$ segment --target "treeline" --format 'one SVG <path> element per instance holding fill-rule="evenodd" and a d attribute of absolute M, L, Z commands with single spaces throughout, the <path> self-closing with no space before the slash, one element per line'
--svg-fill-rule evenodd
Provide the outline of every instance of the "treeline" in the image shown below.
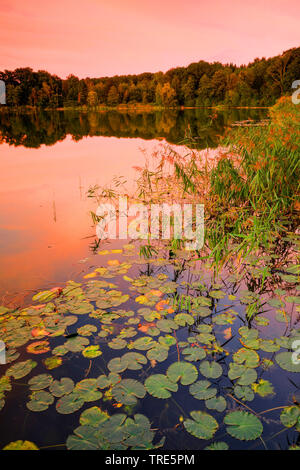
<path fill-rule="evenodd" d="M 85 106 L 93 107 L 102 106 L 114 107 L 122 105 L 126 106 L 135 104 L 154 105 L 166 107 L 187 106 L 185 107 L 222 105 L 237 106 L 272 106 L 280 96 L 292 94 L 292 82 L 300 78 L 300 48 L 293 48 L 276 57 L 265 59 L 256 59 L 251 63 L 238 67 L 232 64 L 223 65 L 219 62 L 210 63 L 203 61 L 193 63 L 186 67 L 178 67 L 170 69 L 165 73 L 161 72 L 98 78 L 90 78 L 80 79 L 72 74 L 66 79 L 62 79 L 45 71 L 34 72 L 31 68 L 21 68 L 11 71 L 0 72 L 0 79 L 6 83 L 6 101 L 8 106 L 34 106 L 52 108 L 64 107 Z"/>

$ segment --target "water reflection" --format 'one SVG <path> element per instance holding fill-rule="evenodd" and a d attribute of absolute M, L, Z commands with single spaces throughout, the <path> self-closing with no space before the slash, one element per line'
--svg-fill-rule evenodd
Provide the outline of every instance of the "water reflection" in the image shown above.
<path fill-rule="evenodd" d="M 1 141 L 11 145 L 38 148 L 43 144 L 52 145 L 65 139 L 67 135 L 71 135 L 76 142 L 86 136 L 111 136 L 127 138 L 141 138 L 146 140 L 155 139 L 164 139 L 170 143 L 177 144 L 183 140 L 188 129 L 192 136 L 196 137 L 199 148 L 214 148 L 218 145 L 220 137 L 224 132 L 225 128 L 233 122 L 248 119 L 259 120 L 265 118 L 267 113 L 266 109 L 232 109 L 220 111 L 209 109 L 198 108 L 181 111 L 177 110 L 167 110 L 156 112 L 138 112 L 132 113 L 112 111 L 106 112 L 51 111 L 38 111 L 25 113 L 3 112 L 0 116 Z"/>

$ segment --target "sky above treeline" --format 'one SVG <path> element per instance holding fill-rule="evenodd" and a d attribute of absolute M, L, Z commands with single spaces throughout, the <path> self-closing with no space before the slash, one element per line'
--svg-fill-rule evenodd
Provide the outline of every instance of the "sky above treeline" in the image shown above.
<path fill-rule="evenodd" d="M 247 64 L 257 58 L 275 56 L 292 47 L 300 47 L 300 0 L 294 0 L 150 0 L 25 0 L 0 0 L 0 70 L 29 66 L 35 70 L 46 70 L 63 78 L 72 73 L 81 78 L 134 74 L 149 72 L 165 71 L 173 67 L 187 65 L 200 60 L 217 61 L 224 63 Z"/>

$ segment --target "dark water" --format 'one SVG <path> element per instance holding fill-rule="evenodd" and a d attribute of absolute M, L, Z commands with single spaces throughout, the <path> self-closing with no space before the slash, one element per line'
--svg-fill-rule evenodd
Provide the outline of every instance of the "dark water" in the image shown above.
<path fill-rule="evenodd" d="M 0 448 L 18 439 L 33 441 L 39 447 L 64 448 L 67 437 L 79 426 L 79 417 L 84 410 L 96 406 L 112 415 L 123 413 L 130 416 L 141 413 L 151 421 L 151 429 L 155 429 L 154 444 L 165 438 L 164 449 L 203 449 L 213 442 L 226 442 L 230 449 L 285 449 L 298 442 L 299 434 L 296 428 L 286 429 L 280 421 L 280 407 L 290 406 L 299 400 L 299 374 L 281 369 L 274 356 L 288 348 L 280 348 L 275 352 L 267 352 L 259 347 L 253 348 L 259 356 L 256 384 L 261 378 L 272 383 L 274 392 L 262 397 L 256 393 L 253 400 L 243 401 L 234 395 L 235 380 L 228 377 L 229 366 L 235 352 L 244 347 L 239 329 L 244 326 L 258 331 L 258 338 L 273 340 L 297 330 L 299 317 L 295 303 L 288 298 L 296 295 L 296 280 L 281 278 L 275 268 L 278 264 L 283 272 L 292 261 L 287 259 L 288 246 L 276 247 L 273 259 L 256 258 L 255 265 L 270 266 L 270 274 L 263 286 L 254 275 L 254 268 L 250 263 L 239 280 L 232 269 L 225 269 L 217 278 L 205 263 L 183 264 L 181 270 L 168 255 L 163 261 L 141 259 L 137 251 L 130 257 L 115 253 L 99 254 L 99 250 L 122 249 L 122 241 L 103 242 L 97 247 L 95 233 L 89 213 L 94 207 L 85 194 L 91 184 L 110 184 L 114 176 L 122 175 L 130 186 L 135 178 L 134 166 L 143 166 L 145 154 L 149 155 L 159 147 L 158 139 L 163 139 L 179 151 L 187 151 L 185 147 L 178 147 L 188 133 L 197 139 L 199 148 L 217 148 L 221 136 L 230 123 L 247 119 L 259 120 L 266 117 L 266 110 L 232 110 L 220 113 L 211 121 L 212 110 L 188 110 L 147 114 L 50 112 L 31 114 L 2 114 L 0 124 L 2 143 L 0 147 L 1 183 L 0 205 L 1 211 L 1 304 L 14 309 L 0 315 L 1 338 L 8 343 L 9 350 L 16 349 L 21 355 L 9 365 L 0 365 L 1 377 L 16 362 L 32 359 L 38 364 L 26 377 L 11 380 L 12 390 L 4 393 L 5 403 L 0 413 Z M 177 341 L 169 347 L 166 360 L 154 363 L 149 360 L 139 371 L 127 370 L 121 373 L 122 379 L 132 378 L 142 383 L 152 374 L 165 374 L 171 364 L 179 361 L 183 362 L 187 339 L 196 337 L 200 328 L 209 328 L 221 350 L 217 351 L 208 343 L 205 360 L 218 363 L 223 371 L 217 378 L 207 378 L 200 373 L 201 360 L 190 362 L 197 368 L 198 380 L 209 380 L 226 402 L 226 410 L 219 412 L 207 408 L 204 400 L 194 399 L 189 390 L 190 385 L 180 385 L 168 400 L 155 398 L 148 393 L 133 406 L 116 407 L 118 400 L 104 398 L 86 403 L 72 414 L 58 414 L 54 404 L 44 411 L 34 412 L 25 407 L 31 393 L 27 383 L 34 376 L 47 373 L 55 379 L 70 377 L 76 383 L 86 378 L 96 378 L 109 372 L 107 365 L 111 359 L 132 351 L 146 356 L 147 350 L 126 348 L 137 338 L 150 337 L 155 341 L 170 334 Z M 121 306 L 107 308 L 107 312 L 118 313 L 116 318 L 107 322 L 86 314 L 77 314 L 77 321 L 57 336 L 40 338 L 49 341 L 51 351 L 35 356 L 25 348 L 35 341 L 25 328 L 48 321 L 52 316 L 42 312 L 27 314 L 23 307 L 45 302 L 32 302 L 31 298 L 37 291 L 58 286 L 64 288 L 69 279 L 81 283 L 92 309 L 101 309 L 85 292 L 94 279 L 103 281 L 102 274 L 90 279 L 83 277 L 97 268 L 110 266 L 111 259 L 128 264 L 124 272 L 118 272 L 118 267 L 109 268 L 110 276 L 103 279 L 116 285 L 116 289 L 129 297 Z M 165 290 L 162 298 L 173 302 L 173 295 L 187 293 L 186 282 L 193 297 L 201 294 L 191 286 L 195 281 L 204 285 L 201 296 L 209 300 L 209 315 L 194 315 L 194 325 L 179 327 L 169 333 L 161 328 L 155 336 L 147 335 L 149 323 L 138 310 L 146 306 L 135 301 L 144 292 L 125 279 L 124 274 L 133 280 L 148 279 L 157 283 L 156 289 L 164 289 L 165 284 L 172 280 L 176 286 Z M 77 329 L 87 324 L 96 326 L 97 330 L 87 337 L 90 345 L 99 345 L 102 355 L 93 359 L 83 357 L 82 352 L 69 352 L 62 356 L 62 365 L 52 370 L 46 370 L 44 361 L 55 347 L 66 342 L 65 334 L 76 333 Z M 260 438 L 248 441 L 233 438 L 228 432 L 223 417 L 234 410 L 242 410 L 258 417 L 264 427 Z M 211 439 L 198 439 L 185 430 L 184 424 L 192 411 L 204 411 L 216 419 L 219 428 Z M 246 305 L 242 300 L 244 289 L 259 296 L 262 306 L 258 312 L 270 322 L 267 326 L 246 319 Z M 126 339 L 127 346 L 120 350 L 112 349 L 107 342 L 118 336 L 124 326 L 135 329 L 135 337 Z M 74 315 L 69 297 L 52 299 L 62 318 Z M 287 322 L 275 316 L 279 309 L 266 302 L 278 297 L 277 288 L 282 289 L 281 296 L 284 300 Z M 21 346 L 14 347 L 14 336 L 24 331 L 28 337 Z M 231 323 L 229 314 L 221 324 L 216 318 L 231 309 L 236 311 Z M 19 330 L 9 316 L 25 322 Z M 222 291 L 221 300 L 209 295 L 215 290 Z M 148 308 L 157 313 L 158 298 Z M 111 328 L 107 337 L 97 335 L 107 327 Z M 164 315 L 170 319 L 185 308 Z M 274 364 L 264 367 L 264 359 L 270 359 Z M 100 295 L 100 305 L 110 294 Z M 157 325 L 157 317 L 152 322 Z"/>

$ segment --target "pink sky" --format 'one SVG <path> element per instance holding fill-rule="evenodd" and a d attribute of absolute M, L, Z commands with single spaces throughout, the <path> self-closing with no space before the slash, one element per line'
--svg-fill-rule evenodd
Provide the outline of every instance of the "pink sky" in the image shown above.
<path fill-rule="evenodd" d="M 0 70 L 29 66 L 35 70 L 43 69 L 65 78 L 70 72 L 80 77 L 92 77 L 128 74 L 134 73 L 164 71 L 176 66 L 184 66 L 199 60 L 230 62 L 238 64 L 247 63 L 257 57 L 270 57 L 292 47 L 299 47 L 300 39 L 300 0 L 209 0 L 62 0 L 0 0 Z"/>

